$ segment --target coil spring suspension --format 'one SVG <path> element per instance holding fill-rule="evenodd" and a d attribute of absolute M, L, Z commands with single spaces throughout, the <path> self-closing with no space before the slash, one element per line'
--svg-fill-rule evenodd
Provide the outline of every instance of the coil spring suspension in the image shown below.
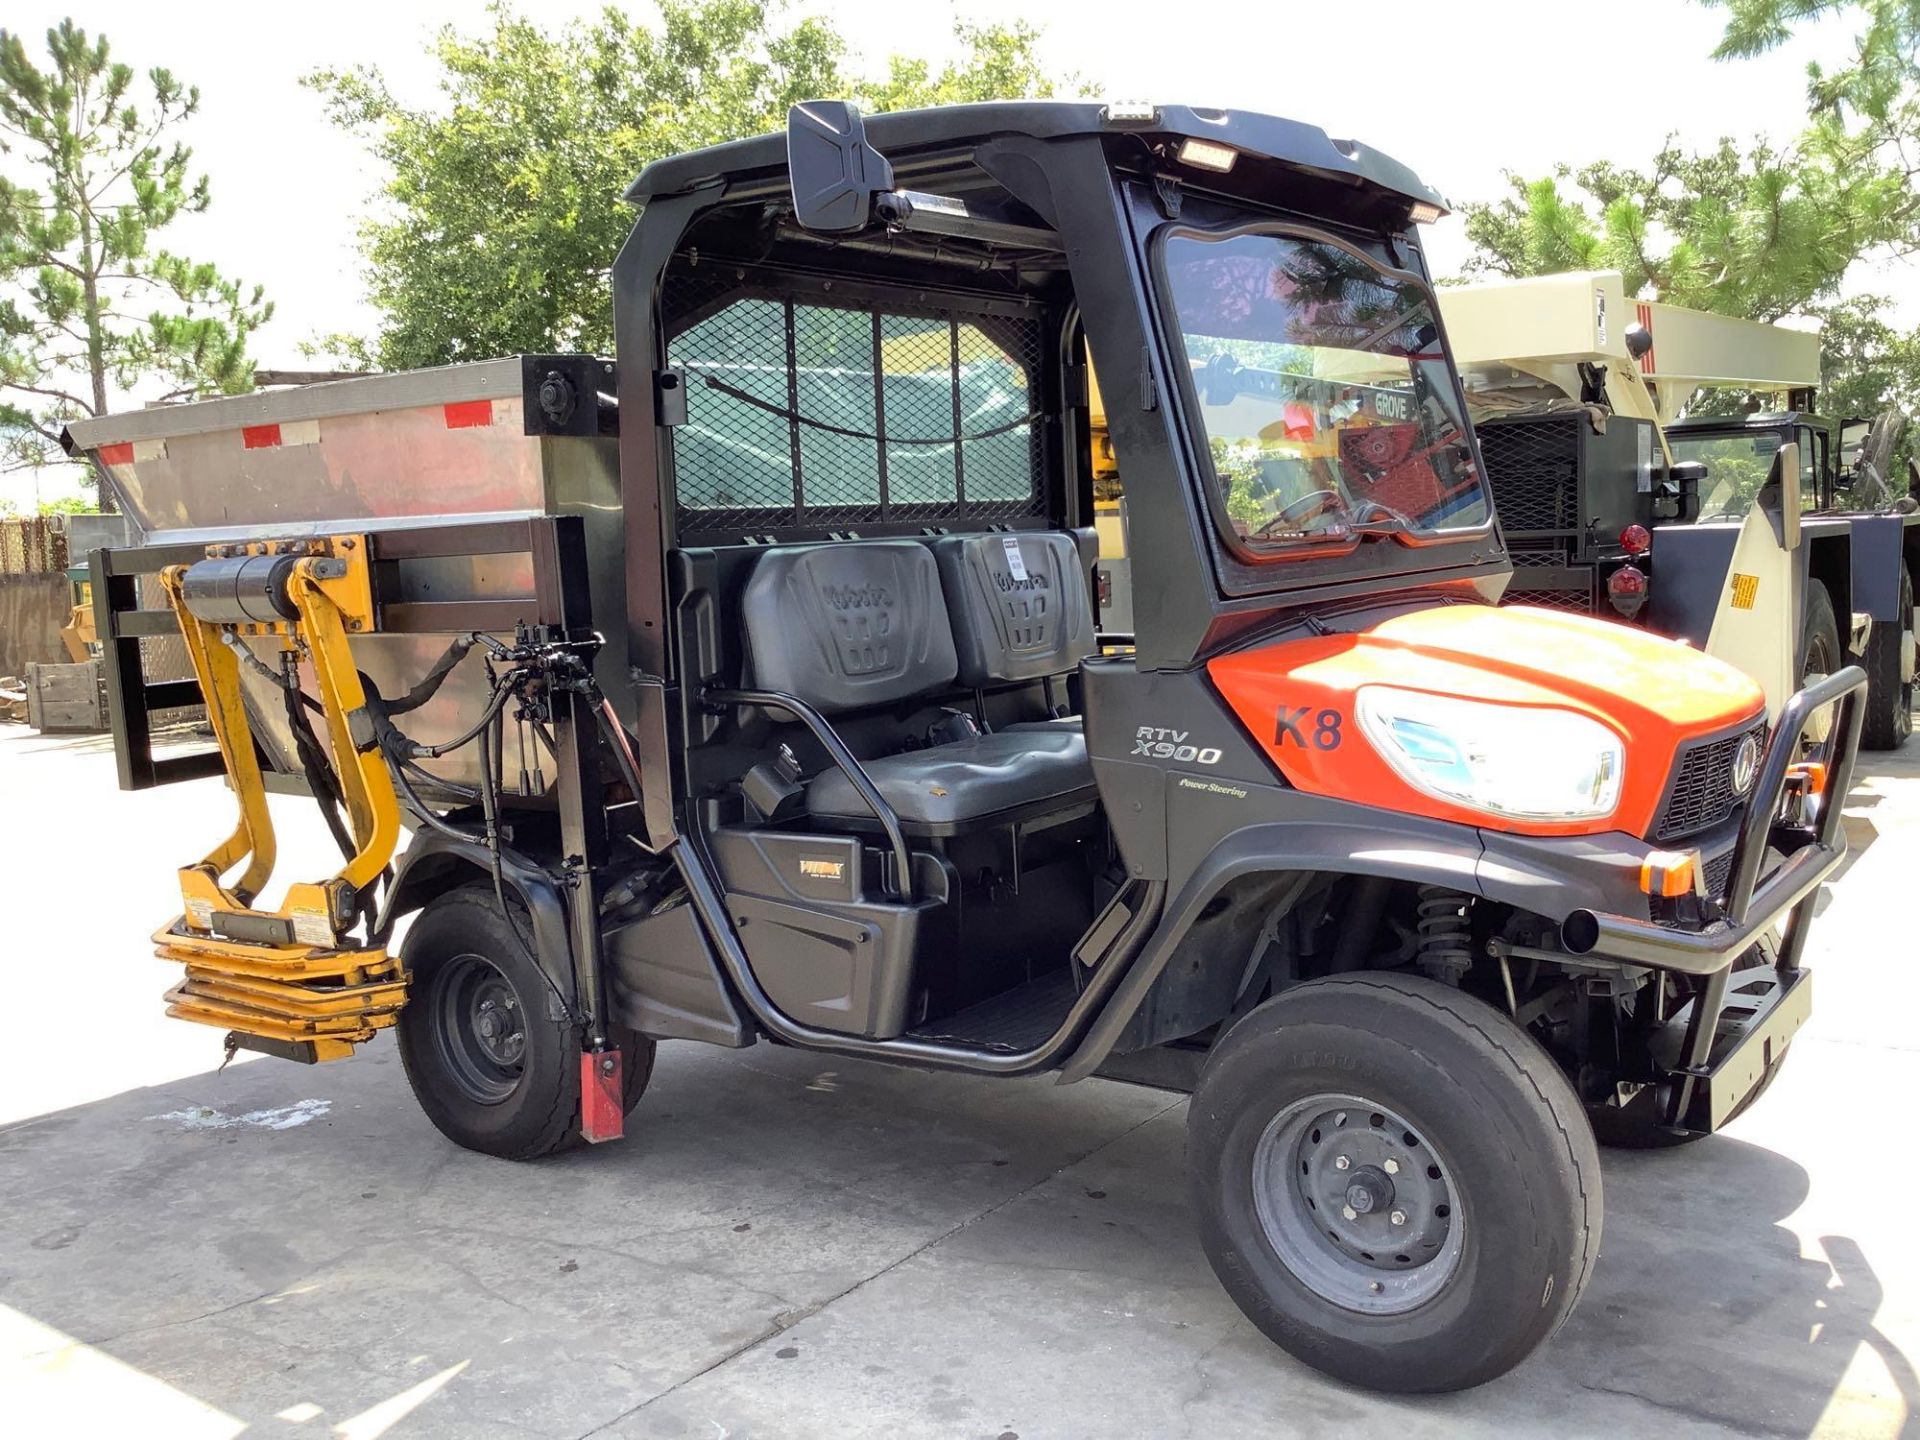
<path fill-rule="evenodd" d="M 1461 893 L 1439 885 L 1424 885 L 1419 888 L 1417 910 L 1418 945 L 1416 963 L 1423 972 L 1438 980 L 1457 986 L 1471 968 L 1472 958 L 1468 917 L 1469 898 Z"/>

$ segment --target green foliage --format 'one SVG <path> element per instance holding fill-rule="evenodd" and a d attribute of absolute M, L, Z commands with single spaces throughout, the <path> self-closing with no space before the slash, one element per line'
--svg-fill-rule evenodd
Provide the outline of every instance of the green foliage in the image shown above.
<path fill-rule="evenodd" d="M 40 516 L 86 514 L 98 513 L 98 508 L 93 501 L 78 496 L 66 496 L 53 499 L 39 501 L 35 507 L 35 513 Z M 10 518 L 21 514 L 20 504 L 9 497 L 0 497 L 0 517 Z"/>
<path fill-rule="evenodd" d="M 207 265 L 154 246 L 154 235 L 183 215 L 201 213 L 209 204 L 208 181 L 191 170 L 192 150 L 170 136 L 199 109 L 199 92 L 160 67 L 147 71 L 143 92 L 132 67 L 113 59 L 106 37 L 91 37 L 68 20 L 46 33 L 47 69 L 36 66 L 19 34 L 0 29 L 0 182 L 0 470 L 61 461 L 57 437 L 66 420 L 107 411 L 110 384 L 128 390 L 157 379 L 177 390 L 235 392 L 251 388 L 248 335 L 272 313 L 257 287 L 248 292 Z"/>
<path fill-rule="evenodd" d="M 1744 150 L 1729 138 L 1707 152 L 1690 153 L 1671 140 L 1644 170 L 1599 163 L 1532 180 L 1510 175 L 1512 194 L 1497 202 L 1466 205 L 1467 234 L 1477 252 L 1467 266 L 1471 273 L 1518 276 L 1582 269 L 1619 269 L 1629 294 L 1645 294 L 1693 308 L 1769 321 L 1809 311 L 1836 296 L 1850 266 L 1871 248 L 1897 238 L 1904 222 L 1907 181 L 1888 170 L 1836 161 L 1837 139 L 1818 125 L 1784 151 L 1760 142 Z"/>
<path fill-rule="evenodd" d="M 397 101 L 374 65 L 310 75 L 334 123 L 361 136 L 389 173 L 382 212 L 360 230 L 372 300 L 386 315 L 377 337 L 329 336 L 319 348 L 363 366 L 396 369 L 449 363 L 523 351 L 608 351 L 613 341 L 608 269 L 633 220 L 620 195 L 645 163 L 658 157 L 782 127 L 789 103 L 819 96 L 852 96 L 870 110 L 1053 92 L 1078 82 L 1052 79 L 1039 61 L 1034 28 L 956 25 L 963 55 L 943 68 L 896 56 L 880 81 L 849 76 L 847 44 L 824 18 L 785 23 L 771 0 L 662 0 L 657 29 L 638 24 L 615 9 L 554 33 L 496 3 L 490 33 L 474 37 L 443 29 L 432 50 L 441 70 L 439 104 L 415 108 Z"/>
<path fill-rule="evenodd" d="M 1807 127 L 1789 144 L 1741 146 L 1725 137 L 1710 151 L 1692 152 L 1670 140 L 1644 170 L 1597 164 L 1531 179 L 1509 175 L 1513 192 L 1499 201 L 1466 206 L 1472 273 L 1518 276 L 1597 267 L 1621 270 L 1628 291 L 1691 307 L 1770 322 L 1794 315 L 1819 320 L 1824 333 L 1821 409 L 1838 417 L 1920 405 L 1920 333 L 1901 333 L 1881 318 L 1888 302 L 1877 295 L 1841 298 L 1848 271 L 1864 258 L 1895 258 L 1920 254 L 1920 166 L 1908 157 L 1920 157 L 1920 4 L 1898 0 L 1703 0 L 1727 11 L 1727 26 L 1715 56 L 1724 60 L 1754 56 L 1788 41 L 1796 26 L 1832 13 L 1852 14 L 1860 23 L 1853 62 L 1831 73 L 1809 66 Z M 1702 411 L 1738 404 L 1723 391 L 1700 396 Z"/>
<path fill-rule="evenodd" d="M 1882 187 L 1873 217 L 1884 250 L 1899 257 L 1920 252 L 1920 106 L 1920 4 L 1912 0 L 1702 0 L 1727 12 L 1727 24 L 1714 58 L 1724 60 L 1750 58 L 1789 41 L 1797 26 L 1830 16 L 1848 16 L 1856 26 L 1853 58 L 1835 70 L 1808 64 L 1809 135 L 1815 156 L 1831 166 L 1878 175 Z"/>
<path fill-rule="evenodd" d="M 1210 437 L 1209 444 L 1216 482 L 1220 488 L 1229 518 L 1250 533 L 1268 520 L 1273 506 L 1267 492 L 1264 464 L 1268 451 L 1256 442 L 1230 440 L 1224 437 Z"/>

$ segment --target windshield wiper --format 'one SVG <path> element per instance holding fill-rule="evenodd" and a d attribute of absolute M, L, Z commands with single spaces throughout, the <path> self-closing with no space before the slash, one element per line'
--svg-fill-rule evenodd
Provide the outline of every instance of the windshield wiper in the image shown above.
<path fill-rule="evenodd" d="M 1394 535 L 1412 533 L 1416 526 L 1399 514 L 1348 521 L 1346 527 L 1351 533 L 1372 536 Z"/>
<path fill-rule="evenodd" d="M 1357 536 L 1381 536 L 1413 533 L 1417 527 L 1405 517 L 1375 503 L 1373 513 L 1362 519 L 1349 510 L 1343 509 L 1334 522 L 1323 528 L 1286 533 L 1277 531 L 1276 527 L 1283 517 L 1277 515 L 1253 532 L 1249 538 L 1315 541 L 1345 541 Z"/>
<path fill-rule="evenodd" d="M 1282 517 L 1276 516 L 1249 534 L 1251 539 L 1319 542 L 1332 540 L 1343 541 L 1349 538 L 1355 528 L 1343 519 L 1323 528 L 1313 529 L 1283 530 L 1277 528 L 1282 522 Z"/>

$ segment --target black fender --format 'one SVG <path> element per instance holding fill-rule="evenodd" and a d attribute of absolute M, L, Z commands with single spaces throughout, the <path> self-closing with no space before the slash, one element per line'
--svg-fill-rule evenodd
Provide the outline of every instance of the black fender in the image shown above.
<path fill-rule="evenodd" d="M 374 934 L 383 943 L 400 917 L 419 909 L 439 895 L 475 879 L 490 879 L 492 871 L 487 847 L 480 841 L 454 837 L 436 829 L 419 831 L 397 863 L 394 879 L 375 921 Z M 503 846 L 500 853 L 502 883 L 526 906 L 533 934 L 533 954 L 560 996 L 572 996 L 577 1010 L 566 901 L 560 886 L 547 871 L 522 853 Z"/>
<path fill-rule="evenodd" d="M 1202 857 L 1173 897 L 1115 993 L 1059 1073 L 1060 1084 L 1086 1078 L 1102 1064 L 1163 975 L 1184 938 L 1214 898 L 1235 882 L 1264 874 L 1325 874 L 1368 876 L 1417 885 L 1437 885 L 1559 920 L 1579 907 L 1646 918 L 1646 902 L 1638 887 L 1639 866 L 1648 845 L 1621 834 L 1539 839 L 1484 831 L 1475 827 L 1402 817 L 1365 818 L 1365 807 L 1295 795 L 1291 802 L 1308 813 L 1299 819 L 1253 824 L 1229 832 Z"/>
<path fill-rule="evenodd" d="M 1865 612 L 1876 622 L 1904 626 L 1907 620 L 1899 610 L 1899 581 L 1906 565 L 1909 534 L 1920 533 L 1920 518 L 1899 514 L 1851 517 L 1850 574 L 1854 608 Z"/>
<path fill-rule="evenodd" d="M 1835 615 L 1843 653 L 1850 651 L 1853 613 L 1864 608 L 1858 586 L 1861 575 L 1857 537 L 1852 526 L 1838 529 L 1824 527 L 1826 522 L 1808 518 L 1803 521 L 1805 561 L 1800 580 L 1803 598 L 1815 584 L 1827 590 Z M 1804 598 L 1798 614 L 1800 624 L 1805 625 Z M 1804 668 L 1805 656 L 1800 653 L 1797 658 Z"/>

